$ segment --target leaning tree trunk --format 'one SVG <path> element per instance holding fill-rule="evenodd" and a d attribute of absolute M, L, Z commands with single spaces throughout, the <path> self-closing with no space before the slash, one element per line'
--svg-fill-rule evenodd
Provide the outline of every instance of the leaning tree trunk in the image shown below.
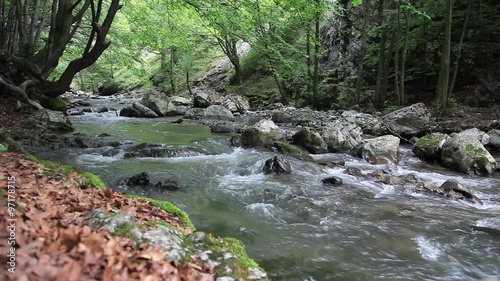
<path fill-rule="evenodd" d="M 440 67 L 439 78 L 437 86 L 437 99 L 438 103 L 442 110 L 446 109 L 448 99 L 450 66 L 451 37 L 452 12 L 453 6 L 453 0 L 447 0 L 446 4 L 445 25 L 444 40 L 441 57 Z"/>

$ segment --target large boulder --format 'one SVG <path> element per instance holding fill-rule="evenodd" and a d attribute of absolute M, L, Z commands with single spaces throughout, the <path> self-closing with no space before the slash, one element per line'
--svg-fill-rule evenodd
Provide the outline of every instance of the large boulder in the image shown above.
<path fill-rule="evenodd" d="M 68 132 L 75 131 L 69 119 L 65 116 L 63 112 L 58 111 L 54 111 L 46 109 L 36 111 L 33 116 L 35 123 L 39 124 L 50 130 L 57 131 L 63 131 Z"/>
<path fill-rule="evenodd" d="M 177 114 L 176 107 L 169 99 L 166 95 L 155 91 L 150 91 L 152 92 L 147 93 L 145 97 L 141 101 L 144 105 L 153 111 L 159 116 L 172 116 Z"/>
<path fill-rule="evenodd" d="M 245 97 L 238 95 L 227 95 L 222 98 L 219 102 L 221 105 L 228 109 L 232 112 L 238 112 L 243 113 L 247 112 L 250 108 L 250 105 L 248 101 Z"/>
<path fill-rule="evenodd" d="M 317 132 L 308 128 L 304 128 L 299 131 L 293 136 L 293 142 L 294 144 L 304 148 L 309 152 L 313 154 L 320 154 L 325 153 L 328 151 L 326 142 L 323 139 Z"/>
<path fill-rule="evenodd" d="M 266 174 L 272 173 L 276 174 L 291 173 L 292 170 L 291 165 L 287 160 L 279 156 L 274 156 L 274 157 L 267 160 L 264 165 L 263 170 Z"/>
<path fill-rule="evenodd" d="M 349 123 L 353 123 L 358 125 L 362 129 L 363 133 L 367 134 L 376 135 L 380 135 L 382 132 L 380 119 L 372 115 L 365 113 L 358 112 L 353 110 L 349 110 L 343 112 L 341 116 Z"/>
<path fill-rule="evenodd" d="M 328 151 L 333 152 L 352 149 L 362 142 L 362 136 L 363 132 L 361 128 L 357 124 L 349 122 L 344 119 L 341 119 L 328 123 L 321 134 L 327 145 Z"/>
<path fill-rule="evenodd" d="M 496 168 L 497 163 L 490 153 L 486 150 L 481 142 L 474 136 L 466 134 L 457 134 L 446 141 L 443 145 L 441 153 L 441 161 L 445 167 L 466 173 L 487 176 L 491 174 Z"/>
<path fill-rule="evenodd" d="M 200 91 L 198 91 L 194 93 L 193 104 L 194 107 L 202 108 L 206 108 L 213 104 L 213 103 L 210 97 L 207 93 Z"/>
<path fill-rule="evenodd" d="M 120 116 L 129 117 L 136 117 L 153 118 L 157 118 L 158 116 L 155 112 L 144 105 L 140 103 L 133 103 L 131 107 L 127 107 L 121 110 L 120 112 Z"/>
<path fill-rule="evenodd" d="M 490 136 L 490 141 L 489 146 L 494 148 L 498 150 L 500 150 L 500 130 L 496 129 L 495 129 L 488 131 L 489 138 Z"/>
<path fill-rule="evenodd" d="M 204 118 L 207 119 L 225 120 L 230 121 L 234 121 L 235 119 L 231 111 L 226 108 L 226 107 L 219 105 L 212 105 L 207 108 L 206 109 L 204 113 Z"/>
<path fill-rule="evenodd" d="M 264 146 L 271 145 L 273 142 L 283 140 L 284 138 L 283 132 L 273 121 L 266 119 L 262 119 L 252 126 L 248 128 L 242 133 L 241 144 L 244 146 Z"/>
<path fill-rule="evenodd" d="M 416 156 L 420 159 L 424 161 L 432 162 L 440 160 L 440 154 L 444 143 L 449 139 L 448 135 L 441 133 L 432 133 L 432 134 L 421 137 L 415 144 L 412 150 Z"/>
<path fill-rule="evenodd" d="M 472 136 L 476 138 L 484 145 L 488 145 L 490 142 L 490 137 L 486 132 L 482 131 L 477 128 L 472 128 L 464 131 L 460 132 L 461 135 L 468 135 Z"/>
<path fill-rule="evenodd" d="M 431 115 L 429 111 L 423 103 L 418 103 L 407 107 L 402 108 L 396 111 L 390 113 L 382 117 L 382 122 L 386 129 L 387 129 L 386 133 L 395 133 L 399 135 L 404 137 L 421 136 L 425 134 L 430 128 L 430 119 Z"/>
<path fill-rule="evenodd" d="M 360 150 L 358 154 L 363 158 L 370 163 L 375 164 L 384 164 L 391 163 L 398 164 L 399 160 L 399 149 L 400 139 L 394 136 L 390 135 L 386 135 L 380 137 L 364 140 L 362 144 L 360 144 Z"/>
<path fill-rule="evenodd" d="M 176 106 L 189 106 L 191 103 L 191 101 L 187 98 L 180 96 L 172 96 L 171 98 L 170 96 L 170 101 Z"/>

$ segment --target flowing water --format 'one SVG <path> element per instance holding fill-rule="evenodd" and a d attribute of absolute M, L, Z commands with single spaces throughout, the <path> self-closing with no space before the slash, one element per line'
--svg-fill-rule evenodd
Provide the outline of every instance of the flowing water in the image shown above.
<path fill-rule="evenodd" d="M 102 156 L 103 152 L 112 148 L 88 149 L 64 149 L 57 151 L 37 151 L 38 156 L 76 166 L 98 174 L 109 185 L 120 191 L 173 202 L 187 212 L 198 229 L 220 237 L 229 236 L 241 239 L 245 243 L 248 254 L 265 269 L 273 280 L 474 280 L 493 276 L 500 277 L 500 178 L 498 172 L 491 178 L 474 177 L 452 172 L 440 167 L 424 163 L 413 157 L 410 148 L 402 148 L 402 160 L 399 166 L 371 165 L 360 159 L 344 154 L 314 156 L 318 158 L 343 157 L 347 166 L 361 168 L 365 173 L 380 168 L 390 168 L 395 175 L 415 173 L 420 177 L 440 184 L 450 178 L 455 178 L 473 189 L 476 195 L 484 201 L 483 205 L 464 203 L 413 192 L 412 190 L 383 184 L 343 174 L 344 167 L 324 169 L 310 163 L 288 158 L 294 168 L 291 175 L 264 175 L 261 170 L 264 163 L 274 153 L 253 149 L 230 148 L 229 136 L 211 135 L 209 128 L 192 123 L 170 124 L 175 118 L 149 119 L 133 119 L 117 117 L 113 112 L 72 117 L 72 121 L 78 132 L 94 135 L 105 133 L 111 134 L 111 139 L 133 143 L 153 142 L 200 151 L 199 156 L 167 158 L 123 158 L 123 150 L 111 157 Z M 143 171 L 151 172 L 153 181 L 171 178 L 186 186 L 183 190 L 175 192 L 123 186 L 124 179 Z M 321 179 L 329 176 L 338 176 L 344 180 L 344 185 L 335 187 L 321 185 Z M 97 100 L 94 108 L 111 102 L 104 100 Z"/>

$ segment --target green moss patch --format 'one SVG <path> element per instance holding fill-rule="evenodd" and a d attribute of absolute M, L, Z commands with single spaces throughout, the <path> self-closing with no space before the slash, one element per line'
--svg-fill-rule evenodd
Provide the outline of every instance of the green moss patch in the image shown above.
<path fill-rule="evenodd" d="M 194 232 L 195 231 L 195 227 L 194 226 L 190 220 L 188 214 L 183 211 L 179 208 L 171 203 L 167 201 L 162 201 L 144 197 L 142 197 L 134 195 L 125 195 L 125 197 L 129 198 L 133 198 L 141 200 L 145 200 L 151 202 L 154 206 L 158 207 L 167 212 L 173 214 L 177 216 L 181 219 L 183 224 L 188 227 Z"/>

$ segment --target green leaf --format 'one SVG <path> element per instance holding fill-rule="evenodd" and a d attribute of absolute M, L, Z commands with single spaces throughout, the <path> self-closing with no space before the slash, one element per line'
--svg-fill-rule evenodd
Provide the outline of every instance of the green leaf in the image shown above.
<path fill-rule="evenodd" d="M 0 152 L 3 152 L 8 151 L 8 147 L 3 144 L 0 143 Z"/>

